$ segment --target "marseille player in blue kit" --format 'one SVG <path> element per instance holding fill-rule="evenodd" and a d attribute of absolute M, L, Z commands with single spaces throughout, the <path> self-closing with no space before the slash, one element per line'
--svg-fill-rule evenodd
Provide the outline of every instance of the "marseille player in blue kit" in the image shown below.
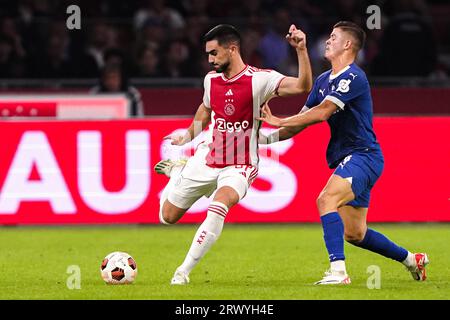
<path fill-rule="evenodd" d="M 366 222 L 371 190 L 383 171 L 384 161 L 382 151 L 374 133 L 372 124 L 373 112 L 370 88 L 366 75 L 354 62 L 359 51 L 364 45 L 365 33 L 359 26 L 351 22 L 342 21 L 334 25 L 332 33 L 326 42 L 325 57 L 330 62 L 333 68 L 318 77 L 303 108 L 299 114 L 284 119 L 273 116 L 267 103 L 263 106 L 260 120 L 281 128 L 266 137 L 268 143 L 288 139 L 310 125 L 324 121 L 329 123 L 331 134 L 326 156 L 329 167 L 335 169 L 316 201 L 323 228 L 325 244 L 328 252 L 331 267 L 317 284 L 347 284 L 351 282 L 346 270 L 344 250 L 344 240 L 356 246 L 375 252 L 404 264 L 415 280 L 422 281 L 426 279 L 425 266 L 430 262 L 426 253 L 412 253 L 394 243 L 377 231 L 368 228 Z"/>

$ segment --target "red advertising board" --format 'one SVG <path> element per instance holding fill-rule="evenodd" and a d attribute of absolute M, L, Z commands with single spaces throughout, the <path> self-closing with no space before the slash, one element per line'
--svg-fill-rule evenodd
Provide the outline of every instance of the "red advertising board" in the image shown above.
<path fill-rule="evenodd" d="M 129 117 L 129 101 L 125 95 L 121 94 L 91 94 L 73 93 L 71 94 L 22 94 L 0 95 L 0 115 L 3 117 L 55 117 L 59 119 L 125 119 Z"/>
<path fill-rule="evenodd" d="M 162 158 L 188 155 L 202 137 L 198 137 L 191 145 L 184 147 L 171 146 L 163 137 L 173 132 L 188 127 L 190 119 L 161 119 L 102 121 L 13 121 L 0 123 L 0 133 L 3 138 L 0 162 L 0 224 L 63 224 L 158 223 L 159 195 L 168 180 L 152 171 L 153 166 Z M 373 190 L 368 217 L 370 221 L 450 221 L 450 149 L 448 141 L 450 125 L 450 117 L 376 117 L 373 123 L 385 156 L 385 171 Z M 330 131 L 325 123 L 310 127 L 292 139 L 275 144 L 269 149 L 262 147 L 259 175 L 243 201 L 229 212 L 227 222 L 319 222 L 316 206 L 316 198 L 332 172 L 326 165 L 325 153 Z M 203 198 L 182 218 L 181 223 L 201 222 L 210 199 Z"/>

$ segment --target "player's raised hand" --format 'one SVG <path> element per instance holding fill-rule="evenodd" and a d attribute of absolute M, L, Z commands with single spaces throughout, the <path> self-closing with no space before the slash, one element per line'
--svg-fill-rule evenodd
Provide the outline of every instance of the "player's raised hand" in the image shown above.
<path fill-rule="evenodd" d="M 292 24 L 289 29 L 289 33 L 285 36 L 290 45 L 297 49 L 302 49 L 306 48 L 306 36 L 301 30 L 296 28 L 297 27 L 293 24 Z"/>
<path fill-rule="evenodd" d="M 184 136 L 178 135 L 168 135 L 164 137 L 163 140 L 171 140 L 171 145 L 176 145 L 181 146 L 185 144 L 186 142 L 184 138 Z"/>
<path fill-rule="evenodd" d="M 269 106 L 267 102 L 266 102 L 261 109 L 261 117 L 258 117 L 257 120 L 263 121 L 273 126 L 279 127 L 281 123 L 281 119 L 277 117 L 272 114 Z"/>

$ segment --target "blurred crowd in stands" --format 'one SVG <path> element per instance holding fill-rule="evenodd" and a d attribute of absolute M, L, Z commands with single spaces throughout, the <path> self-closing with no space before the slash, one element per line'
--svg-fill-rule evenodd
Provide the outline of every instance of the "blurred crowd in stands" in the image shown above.
<path fill-rule="evenodd" d="M 240 30 L 243 37 L 242 52 L 246 62 L 257 67 L 272 68 L 286 74 L 296 75 L 297 71 L 296 55 L 284 38 L 291 22 L 305 31 L 315 76 L 329 67 L 323 57 L 324 45 L 334 23 L 340 20 L 351 20 L 366 28 L 368 37 L 365 48 L 357 59 L 359 63 L 371 76 L 450 78 L 450 0 L 425 1 L 421 0 L 330 0 L 326 1 L 300 0 L 126 0 L 119 1 L 105 0 L 0 0 L 0 78 L 97 78 L 103 69 L 110 65 L 119 66 L 128 77 L 141 78 L 175 78 L 202 77 L 210 70 L 201 37 L 212 27 L 220 23 L 231 23 Z M 66 8 L 74 3 L 81 8 L 81 30 L 69 30 L 66 26 Z M 381 7 L 381 29 L 367 30 L 366 22 L 369 15 L 365 10 L 371 3 Z"/>

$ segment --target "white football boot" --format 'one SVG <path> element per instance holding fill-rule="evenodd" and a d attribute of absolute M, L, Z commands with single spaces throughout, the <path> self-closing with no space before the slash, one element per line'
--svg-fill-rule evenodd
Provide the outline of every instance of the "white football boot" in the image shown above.
<path fill-rule="evenodd" d="M 316 285 L 337 285 L 335 284 L 342 285 L 346 285 L 351 283 L 350 277 L 344 272 L 335 271 L 327 270 L 323 279 L 314 283 Z"/>
<path fill-rule="evenodd" d="M 427 277 L 425 268 L 428 263 L 429 265 L 429 259 L 426 253 L 416 253 L 414 254 L 415 258 L 415 265 L 411 266 L 412 267 L 407 267 L 408 271 L 412 274 L 413 279 L 417 281 L 425 281 Z"/>
<path fill-rule="evenodd" d="M 190 280 L 187 274 L 184 272 L 178 269 L 175 272 L 173 277 L 171 281 L 171 285 L 184 285 L 188 284 Z"/>
<path fill-rule="evenodd" d="M 166 159 L 168 160 L 162 160 L 157 163 L 154 168 L 155 172 L 159 174 L 163 174 L 170 178 L 171 169 L 175 166 L 183 166 L 187 163 L 187 159 L 174 160 Z"/>

